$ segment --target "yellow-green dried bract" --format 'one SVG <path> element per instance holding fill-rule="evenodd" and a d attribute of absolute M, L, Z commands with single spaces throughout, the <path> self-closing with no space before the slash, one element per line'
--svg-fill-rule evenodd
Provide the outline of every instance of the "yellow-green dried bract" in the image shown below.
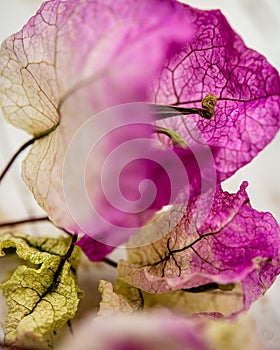
<path fill-rule="evenodd" d="M 75 272 L 79 262 L 79 248 L 75 247 L 69 259 L 65 259 L 65 255 L 68 250 L 71 243 L 71 238 L 59 238 L 33 237 L 22 234 L 14 234 L 9 232 L 0 235 L 0 257 L 15 251 L 18 256 L 26 262 L 26 264 L 19 266 L 8 280 L 0 285 L 7 302 L 8 308 L 8 314 L 5 325 L 5 342 L 8 344 L 14 344 L 22 346 L 32 346 L 38 342 L 44 342 L 47 338 L 50 339 L 50 334 L 54 331 L 64 326 L 68 320 L 73 318 L 77 310 L 79 300 L 82 296 L 82 291 L 77 287 Z"/>
<path fill-rule="evenodd" d="M 240 318 L 234 322 L 218 322 L 216 321 L 208 322 L 208 326 L 205 328 L 207 337 L 211 345 L 211 349 L 216 350 L 225 350 L 223 349 L 232 350 L 240 349 L 253 350 L 260 350 L 264 348 L 262 345 L 257 333 L 253 320 L 247 316 Z"/>
<path fill-rule="evenodd" d="M 116 286 L 116 291 L 114 291 L 113 286 L 109 281 L 101 280 L 99 284 L 99 291 L 101 295 L 100 309 L 98 314 L 101 316 L 117 313 L 131 313 L 135 311 L 140 307 L 141 301 L 139 294 L 137 289 L 126 284 L 120 281 L 117 281 Z"/>
<path fill-rule="evenodd" d="M 99 287 L 102 298 L 100 305 L 100 315 L 117 312 L 131 312 L 143 309 L 147 310 L 157 307 L 167 308 L 188 315 L 200 313 L 220 313 L 227 317 L 231 314 L 238 311 L 242 302 L 242 292 L 240 284 L 236 284 L 232 291 L 225 293 L 218 289 L 197 293 L 188 292 L 180 290 L 161 294 L 154 294 L 148 293 L 124 282 L 120 278 L 115 283 L 114 290 L 110 282 L 101 281 Z M 124 304 L 128 304 L 130 309 L 124 309 Z"/>

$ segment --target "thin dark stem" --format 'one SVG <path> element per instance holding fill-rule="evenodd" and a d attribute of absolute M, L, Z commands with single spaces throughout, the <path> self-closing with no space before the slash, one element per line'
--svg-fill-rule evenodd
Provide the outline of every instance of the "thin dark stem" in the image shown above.
<path fill-rule="evenodd" d="M 171 117 L 185 115 L 189 115 L 196 114 L 205 119 L 211 119 L 214 115 L 215 111 L 215 107 L 217 100 L 215 96 L 210 93 L 203 98 L 202 103 L 202 108 L 190 107 L 178 107 L 173 105 L 169 105 L 149 104 L 154 108 L 153 114 L 157 120 L 165 119 Z"/>
<path fill-rule="evenodd" d="M 3 227 L 15 226 L 18 225 L 32 223 L 46 221 L 48 221 L 53 224 L 49 217 L 45 216 L 43 217 L 31 218 L 20 220 L 8 222 L 0 223 L 0 229 Z M 54 226 L 63 231 L 68 235 L 72 237 L 74 235 L 62 227 L 61 227 L 54 225 Z"/>
<path fill-rule="evenodd" d="M 167 129 L 163 127 L 157 126 L 155 126 L 154 129 L 154 133 L 163 134 L 170 138 L 174 146 L 178 145 L 182 147 L 186 147 L 188 146 L 186 142 L 179 134 L 172 130 Z"/>
<path fill-rule="evenodd" d="M 75 247 L 75 243 L 76 243 L 78 238 L 78 234 L 76 233 L 75 232 L 72 236 L 71 244 L 70 245 L 68 250 L 65 255 L 64 259 L 65 261 L 69 259 L 71 256 Z"/>
<path fill-rule="evenodd" d="M 117 263 L 113 261 L 108 258 L 104 258 L 103 261 L 104 262 L 111 266 L 115 268 L 117 268 L 118 264 Z"/>
<path fill-rule="evenodd" d="M 68 320 L 67 323 L 68 328 L 71 335 L 73 335 L 74 334 L 72 325 L 71 320 Z"/>
<path fill-rule="evenodd" d="M 201 113 L 201 109 L 195 108 L 191 108 L 177 107 L 166 105 L 154 105 L 155 109 L 154 115 L 155 114 L 157 119 L 165 119 L 171 117 L 184 115 L 197 114 Z"/>
<path fill-rule="evenodd" d="M 218 289 L 224 291 L 231 291 L 234 289 L 235 285 L 233 284 L 222 285 L 214 282 L 210 282 L 210 283 L 191 288 L 181 289 L 183 291 L 191 293 L 199 293 L 203 292 L 216 290 Z"/>
<path fill-rule="evenodd" d="M 0 223 L 0 228 L 10 226 L 15 226 L 17 225 L 31 223 L 45 221 L 49 221 L 49 218 L 46 216 L 44 217 L 30 218 L 16 221 Z"/>
<path fill-rule="evenodd" d="M 62 227 L 54 225 L 57 227 L 57 228 L 65 232 L 67 235 L 72 237 L 73 235 L 73 233 L 69 232 L 69 231 Z"/>
<path fill-rule="evenodd" d="M 4 349 L 11 350 L 9 349 L 22 350 L 43 350 L 41 349 L 32 347 L 32 349 L 29 347 L 24 347 L 11 344 L 6 344 L 2 342 L 0 342 L 0 349 Z"/>
<path fill-rule="evenodd" d="M 0 176 L 0 182 L 1 182 L 8 171 L 16 159 L 21 153 L 22 152 L 27 148 L 34 143 L 35 139 L 35 138 L 29 140 L 20 147 L 12 157 L 7 164 L 2 172 Z"/>
<path fill-rule="evenodd" d="M 43 299 L 45 295 L 46 295 L 55 289 L 59 283 L 59 277 L 66 261 L 70 258 L 72 254 L 75 247 L 75 244 L 79 235 L 75 234 L 72 237 L 72 239 L 69 247 L 65 255 L 62 260 L 61 260 L 57 269 L 55 273 L 53 278 L 53 282 L 49 288 L 47 290 L 42 296 L 41 299 Z"/>

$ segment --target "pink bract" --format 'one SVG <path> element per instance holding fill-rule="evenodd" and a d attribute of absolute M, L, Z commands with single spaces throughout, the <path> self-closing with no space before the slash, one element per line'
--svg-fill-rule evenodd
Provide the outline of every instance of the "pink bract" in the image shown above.
<path fill-rule="evenodd" d="M 195 9 L 185 5 L 185 13 L 191 20 L 194 30 L 194 36 L 177 55 L 166 64 L 160 77 L 154 85 L 154 92 L 150 99 L 156 103 L 184 107 L 201 107 L 201 102 L 206 94 L 213 94 L 218 98 L 214 116 L 210 121 L 197 116 L 187 116 L 168 118 L 159 124 L 179 133 L 187 142 L 195 137 L 194 133 L 198 128 L 203 135 L 208 146 L 215 149 L 215 159 L 218 177 L 220 181 L 224 180 L 253 159 L 273 138 L 279 129 L 280 123 L 280 82 L 279 75 L 275 68 L 271 66 L 264 56 L 246 46 L 241 38 L 230 26 L 223 14 L 218 10 L 207 11 Z M 186 119 L 194 125 L 193 130 L 185 125 Z"/>
<path fill-rule="evenodd" d="M 133 249 L 128 251 L 128 261 L 120 264 L 119 271 L 122 280 L 149 293 L 161 294 L 184 290 L 188 299 L 187 292 L 194 293 L 224 290 L 226 294 L 233 297 L 234 307 L 238 306 L 235 299 L 239 299 L 239 309 L 234 309 L 235 313 L 247 310 L 252 302 L 261 296 L 272 284 L 280 271 L 279 262 L 280 232 L 279 225 L 270 213 L 259 212 L 251 207 L 248 196 L 245 190 L 247 184 L 243 183 L 238 193 L 230 194 L 218 188 L 210 210 L 207 205 L 203 210 L 207 213 L 203 222 L 199 224 L 199 216 L 197 212 L 197 201 L 195 200 L 187 206 L 184 216 L 174 230 L 162 239 L 152 245 Z M 137 236 L 131 239 L 137 240 Z"/>

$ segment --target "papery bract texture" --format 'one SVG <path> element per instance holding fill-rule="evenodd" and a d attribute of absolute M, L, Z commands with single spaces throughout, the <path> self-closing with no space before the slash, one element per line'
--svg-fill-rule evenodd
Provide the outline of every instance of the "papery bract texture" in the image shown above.
<path fill-rule="evenodd" d="M 72 239 L 66 238 L 60 238 L 34 237 L 19 233 L 4 232 L 0 236 L 0 259 L 14 251 L 21 260 L 21 265 L 17 267 L 13 273 L 7 280 L 0 284 L 1 291 L 5 297 L 8 308 L 8 314 L 4 325 L 5 333 L 5 344 L 18 348 L 41 348 L 45 342 L 49 347 L 53 347 L 56 333 L 53 331 L 58 331 L 66 325 L 68 321 L 74 317 L 78 307 L 79 299 L 84 295 L 77 285 L 75 272 L 79 264 L 80 251 L 76 246 L 68 261 L 65 257 Z"/>
<path fill-rule="evenodd" d="M 138 310 L 141 305 L 139 302 L 139 294 L 134 287 L 130 288 L 126 288 L 126 292 L 128 293 L 130 298 L 125 298 L 127 297 L 122 295 L 114 292 L 112 284 L 109 282 L 102 279 L 99 283 L 99 287 L 98 289 L 101 295 L 101 300 L 100 302 L 98 315 L 103 316 L 110 315 L 118 313 L 131 313 Z M 134 299 L 133 302 L 129 299 Z"/>
<path fill-rule="evenodd" d="M 188 309 L 189 298 L 192 300 L 191 312 L 214 312 L 228 315 L 237 313 L 248 309 L 251 303 L 264 293 L 271 285 L 280 271 L 279 261 L 280 233 L 279 226 L 270 213 L 258 212 L 251 207 L 245 189 L 247 184 L 243 183 L 237 194 L 230 194 L 218 188 L 210 210 L 206 205 L 204 209 L 207 213 L 203 223 L 196 223 L 199 218 L 195 201 L 186 207 L 185 215 L 175 229 L 159 241 L 148 246 L 128 250 L 128 261 L 121 262 L 119 268 L 121 280 L 149 293 L 162 294 L 169 293 L 168 299 L 179 304 L 184 304 L 184 294 L 186 299 L 184 307 Z M 206 301 L 210 307 L 203 308 L 202 298 Z M 138 237 L 134 236 L 132 246 L 136 246 Z M 173 298 L 171 292 L 179 293 Z M 223 309 L 225 302 L 228 306 Z M 213 298 L 215 302 L 210 305 Z M 175 214 L 171 213 L 170 218 Z"/>
<path fill-rule="evenodd" d="M 165 203 L 160 200 L 147 216 L 143 207 L 134 206 L 134 215 L 118 217 L 118 212 L 107 208 L 108 198 L 102 192 L 100 177 L 107 155 L 123 142 L 150 138 L 152 117 L 149 111 L 115 113 L 115 119 L 100 118 L 93 121 L 93 127 L 81 134 L 84 138 L 76 139 L 80 136 L 79 130 L 88 128 L 86 122 L 94 119 L 98 113 L 117 105 L 139 101 L 148 101 L 148 88 L 167 59 L 183 44 L 188 41 L 192 33 L 190 23 L 180 4 L 172 0 L 149 0 L 89 1 L 74 0 L 70 1 L 54 0 L 45 2 L 35 16 L 31 18 L 21 31 L 8 38 L 2 45 L 0 55 L 0 90 L 1 104 L 5 117 L 14 125 L 34 135 L 37 139 L 24 162 L 23 177 L 38 202 L 56 225 L 72 232 L 95 234 L 102 238 L 108 233 L 113 234 L 104 223 L 109 217 L 113 225 L 126 223 L 128 227 L 140 226 L 157 210 Z M 141 179 L 147 172 L 147 166 L 136 165 L 129 168 L 124 194 L 129 202 L 143 193 L 134 189 L 130 181 L 134 176 Z M 96 215 L 107 213 L 98 224 L 91 215 L 90 204 L 96 209 Z M 116 245 L 128 238 L 124 235 L 109 243 Z M 68 151 L 71 143 L 76 147 L 70 156 Z M 112 166 L 111 180 L 115 179 L 114 169 Z M 83 196 L 84 187 L 88 190 L 87 196 Z M 140 147 L 130 147 L 131 153 Z M 95 145 L 95 156 L 90 154 Z M 106 140 L 98 144 L 105 134 Z M 121 150 L 119 156 L 128 153 Z M 104 189 L 111 182 L 107 180 Z M 103 256 L 109 251 L 106 247 Z M 137 122 L 143 126 L 137 128 Z M 73 218 L 73 211 L 78 216 Z M 122 131 L 115 130 L 122 127 Z M 139 183 L 135 183 L 137 190 Z"/>
<path fill-rule="evenodd" d="M 213 94 L 218 98 L 214 116 L 210 121 L 197 116 L 187 116 L 168 118 L 159 124 L 180 134 L 186 141 L 195 139 L 194 131 L 198 128 L 202 133 L 207 144 L 216 150 L 215 159 L 218 177 L 221 181 L 229 177 L 241 167 L 251 161 L 274 137 L 280 126 L 280 85 L 279 74 L 267 61 L 262 55 L 246 47 L 241 39 L 232 29 L 223 15 L 218 10 L 204 11 L 185 6 L 186 14 L 191 18 L 194 29 L 194 37 L 173 59 L 168 62 L 158 80 L 154 85 L 154 92 L 151 96 L 151 100 L 159 104 L 167 104 L 179 107 L 200 107 L 202 99 L 208 94 Z M 187 119 L 190 126 L 185 125 Z M 192 129 L 191 124 L 197 126 Z"/>

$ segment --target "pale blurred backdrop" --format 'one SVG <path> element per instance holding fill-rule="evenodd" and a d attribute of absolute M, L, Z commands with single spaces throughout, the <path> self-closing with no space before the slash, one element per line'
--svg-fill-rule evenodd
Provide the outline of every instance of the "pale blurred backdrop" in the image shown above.
<path fill-rule="evenodd" d="M 272 64 L 280 70 L 280 0 L 185 0 L 184 2 L 196 7 L 205 9 L 220 8 L 227 18 L 232 26 L 242 37 L 248 46 L 257 50 L 265 55 Z M 223 185 L 225 190 L 236 191 L 243 180 L 248 180 L 250 185 L 248 190 L 253 207 L 261 211 L 271 211 L 280 223 L 280 135 L 279 133 L 272 143 L 250 164 L 242 169 Z M 14 220 L 44 214 L 36 205 L 32 196 L 27 190 L 20 176 L 20 161 L 26 156 L 22 154 L 4 180 L 0 188 L 0 220 Z M 280 350 L 280 277 L 263 299 L 255 304 L 250 312 L 256 320 L 259 334 L 269 350 Z M 20 29 L 30 16 L 32 16 L 43 1 L 37 0 L 0 0 L 0 41 Z M 13 153 L 29 136 L 6 123 L 0 114 L 0 172 Z M 35 230 L 41 234 L 48 234 L 52 229 L 46 224 L 36 228 L 30 227 L 28 232 Z"/>

